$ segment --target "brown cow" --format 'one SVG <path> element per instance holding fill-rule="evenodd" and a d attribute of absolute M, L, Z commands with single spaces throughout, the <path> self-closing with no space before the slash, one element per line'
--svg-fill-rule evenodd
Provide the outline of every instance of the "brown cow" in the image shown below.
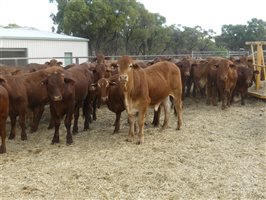
<path fill-rule="evenodd" d="M 98 79 L 98 84 L 97 84 L 99 88 L 102 102 L 106 104 L 109 110 L 115 113 L 116 115 L 115 124 L 115 128 L 113 132 L 113 134 L 118 133 L 120 128 L 120 121 L 121 113 L 125 110 L 124 99 L 124 95 L 122 90 L 119 84 L 118 83 L 119 76 L 118 74 L 113 76 L 110 79 L 102 78 L 99 80 Z"/>
<path fill-rule="evenodd" d="M 83 108 L 83 114 L 85 118 L 84 126 L 84 130 L 90 129 L 89 128 L 89 119 L 90 115 L 89 111 L 90 103 L 91 105 L 93 99 L 89 98 L 88 95 L 90 96 L 92 95 L 87 93 L 91 92 L 91 91 L 89 87 L 93 82 L 93 77 L 94 79 L 92 72 L 88 70 L 86 66 L 77 65 L 68 69 L 64 72 L 66 76 L 72 77 L 75 82 L 75 112 L 74 117 L 73 134 L 79 133 L 78 132 L 78 126 L 79 110 L 82 106 Z"/>
<path fill-rule="evenodd" d="M 0 153 L 6 153 L 6 145 L 5 141 L 6 137 L 6 121 L 8 116 L 9 110 L 9 99 L 7 90 L 1 85 L 4 81 L 4 79 L 1 79 L 0 84 L 0 132 L 1 140 Z"/>
<path fill-rule="evenodd" d="M 245 99 L 247 95 L 248 88 L 252 85 L 252 81 L 254 74 L 258 74 L 259 72 L 256 70 L 255 72 L 253 69 L 246 66 L 237 66 L 237 72 L 238 76 L 236 86 L 232 96 L 232 103 L 234 100 L 234 95 L 235 95 L 240 93 L 241 99 L 241 104 L 244 105 L 245 105 Z"/>
<path fill-rule="evenodd" d="M 182 60 L 176 63 L 176 64 L 180 69 L 181 74 L 182 88 L 182 100 L 184 100 L 185 96 L 185 89 L 187 85 L 190 80 L 191 72 L 190 74 L 191 70 L 191 64 L 189 59 L 185 58 L 182 59 Z M 189 86 L 187 89 L 186 97 L 187 96 L 189 96 L 190 88 Z"/>
<path fill-rule="evenodd" d="M 176 109 L 178 114 L 177 129 L 180 130 L 182 123 L 182 87 L 180 70 L 173 63 L 166 61 L 157 63 L 151 66 L 144 69 L 140 68 L 138 65 L 134 65 L 131 57 L 127 56 L 123 56 L 118 60 L 119 72 L 119 76 L 120 82 L 125 98 L 125 105 L 129 120 L 130 127 L 129 130 L 128 141 L 132 141 L 134 137 L 134 125 L 135 115 L 138 111 L 138 122 L 139 128 L 137 145 L 144 142 L 144 136 L 143 129 L 145 118 L 146 112 L 149 105 L 155 107 L 155 110 L 157 110 L 159 106 L 169 95 L 173 96 Z M 166 121 L 166 125 L 168 121 L 168 116 Z"/>
<path fill-rule="evenodd" d="M 19 116 L 19 122 L 21 129 L 21 140 L 27 140 L 26 127 L 25 120 L 25 116 L 28 109 L 32 110 L 36 115 L 34 118 L 34 125 L 32 125 L 32 131 L 37 130 L 38 124 L 40 120 L 45 104 L 48 103 L 48 98 L 47 94 L 46 89 L 43 85 L 37 83 L 39 83 L 53 71 L 61 69 L 60 67 L 52 67 L 44 70 L 40 70 L 36 72 L 21 74 L 12 76 L 8 75 L 4 76 L 5 82 L 3 85 L 7 90 L 9 95 L 9 101 L 10 105 L 9 114 L 11 122 L 11 128 L 10 132 L 9 139 L 14 139 L 16 134 L 16 117 Z M 33 111 L 37 108 L 37 112 Z"/>
<path fill-rule="evenodd" d="M 235 88 L 238 76 L 236 67 L 233 63 L 233 62 L 227 59 L 221 59 L 218 64 L 217 73 L 217 84 L 219 92 L 222 102 L 222 109 L 225 109 L 227 105 L 229 108 L 230 106 L 230 105 L 232 94 Z"/>
<path fill-rule="evenodd" d="M 74 112 L 75 104 L 75 82 L 72 77 L 65 77 L 64 73 L 62 72 L 55 72 L 42 81 L 42 83 L 47 86 L 46 87 L 49 99 L 50 109 L 51 115 L 54 125 L 54 136 L 52 140 L 52 144 L 57 143 L 59 143 L 59 129 L 61 121 L 61 119 L 65 114 L 65 118 L 64 123 L 67 130 L 66 143 L 68 144 L 72 144 L 73 142 L 71 131 L 71 123 Z"/>

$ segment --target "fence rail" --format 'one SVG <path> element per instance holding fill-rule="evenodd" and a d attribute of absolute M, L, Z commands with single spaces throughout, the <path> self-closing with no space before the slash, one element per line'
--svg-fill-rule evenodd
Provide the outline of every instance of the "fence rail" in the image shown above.
<path fill-rule="evenodd" d="M 192 51 L 192 53 L 191 54 L 159 55 L 130 55 L 133 59 L 142 60 L 152 60 L 157 57 L 163 57 L 176 58 L 176 59 L 188 56 L 190 56 L 194 58 L 204 58 L 214 56 L 228 57 L 226 58 L 233 57 L 237 57 L 241 56 L 250 55 L 250 51 Z M 96 57 L 94 56 L 75 56 L 73 57 L 18 57 L 0 58 L 0 65 L 2 64 L 6 64 L 18 66 L 24 65 L 30 63 L 39 63 L 41 64 L 52 59 L 58 59 L 56 60 L 63 62 L 66 66 L 66 63 L 64 63 L 65 59 L 73 60 L 72 61 L 72 63 L 76 63 L 78 64 L 84 62 L 90 61 L 92 59 Z M 120 56 L 107 56 L 105 57 L 110 57 L 111 59 L 116 60 L 122 56 L 118 55 Z"/>

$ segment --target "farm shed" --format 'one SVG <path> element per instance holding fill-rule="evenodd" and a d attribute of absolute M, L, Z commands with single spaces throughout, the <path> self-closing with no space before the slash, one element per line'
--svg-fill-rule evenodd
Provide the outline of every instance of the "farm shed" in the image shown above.
<path fill-rule="evenodd" d="M 30 63 L 43 63 L 50 59 L 55 58 L 60 61 L 65 65 L 75 62 L 74 57 L 88 57 L 89 54 L 88 49 L 88 44 L 89 40 L 84 38 L 76 37 L 44 31 L 40 31 L 35 29 L 29 28 L 0 28 L 0 64 L 19 65 L 24 65 Z M 83 58 L 78 61 L 83 62 L 87 61 L 87 58 Z M 22 58 L 29 58 L 27 59 L 20 59 Z M 4 59 L 9 58 L 11 59 Z"/>

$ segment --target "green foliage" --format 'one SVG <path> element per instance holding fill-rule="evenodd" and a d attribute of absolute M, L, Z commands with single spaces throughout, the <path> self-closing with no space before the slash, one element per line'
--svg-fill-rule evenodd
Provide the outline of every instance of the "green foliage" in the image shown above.
<path fill-rule="evenodd" d="M 252 21 L 248 21 L 247 25 L 223 25 L 222 29 L 222 33 L 221 35 L 216 37 L 216 42 L 218 46 L 224 46 L 229 49 L 232 50 L 238 50 L 241 48 L 246 48 L 245 42 L 248 41 L 265 41 L 266 39 L 266 23 L 265 21 L 254 18 L 250 20 Z"/>
<path fill-rule="evenodd" d="M 101 52 L 108 55 L 135 54 L 135 55 L 156 54 L 186 54 L 192 51 L 203 51 L 225 49 L 233 50 L 245 47 L 245 41 L 256 40 L 266 40 L 266 26 L 264 21 L 256 19 L 252 19 L 247 25 L 224 25 L 222 29 L 222 34 L 215 37 L 213 30 L 205 30 L 198 26 L 194 27 L 188 27 L 179 25 L 165 26 L 165 17 L 155 13 L 151 13 L 146 10 L 143 4 L 139 3 L 135 0 L 48 0 L 52 3 L 57 3 L 58 9 L 57 13 L 51 15 L 54 23 L 58 25 L 57 32 L 90 39 L 89 46 L 89 50 L 90 54 Z"/>

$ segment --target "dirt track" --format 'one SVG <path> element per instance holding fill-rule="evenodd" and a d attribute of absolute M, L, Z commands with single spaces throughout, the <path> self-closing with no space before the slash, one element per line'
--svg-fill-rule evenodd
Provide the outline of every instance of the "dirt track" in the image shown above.
<path fill-rule="evenodd" d="M 119 135 L 111 135 L 113 130 L 114 114 L 109 111 L 105 107 L 98 110 L 98 120 L 92 124 L 90 132 L 81 132 L 73 138 L 75 143 L 69 147 L 65 143 L 65 128 L 61 125 L 60 145 L 51 145 L 52 131 L 46 129 L 48 120 L 44 118 L 38 133 L 28 134 L 28 142 L 21 141 L 19 134 L 15 141 L 7 141 L 7 154 L 0 156 L 0 175 L 1 183 L 0 196 L 2 200 L 19 199 L 143 199 L 174 199 L 266 199 L 266 177 L 266 113 L 265 102 L 255 99 L 247 99 L 247 106 L 241 106 L 239 101 L 229 109 L 223 112 L 220 107 L 207 106 L 204 102 L 196 103 L 190 98 L 184 104 L 183 126 L 181 131 L 175 131 L 176 123 L 173 113 L 171 117 L 170 129 L 162 131 L 158 128 L 153 128 L 149 123 L 145 130 L 145 143 L 141 146 L 125 142 L 128 130 L 126 112 L 122 114 L 121 130 Z M 151 122 L 151 113 L 146 121 Z"/>

